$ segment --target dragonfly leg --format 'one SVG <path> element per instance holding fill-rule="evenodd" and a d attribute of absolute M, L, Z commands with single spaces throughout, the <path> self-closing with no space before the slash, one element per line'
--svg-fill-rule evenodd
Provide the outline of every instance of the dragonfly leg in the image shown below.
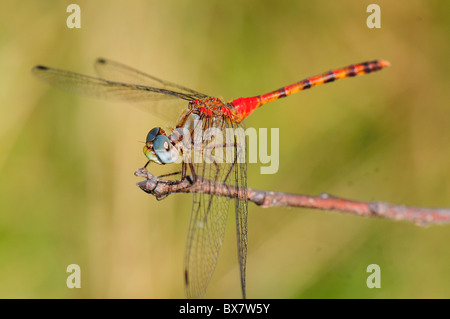
<path fill-rule="evenodd" d="M 158 178 L 170 176 L 179 174 L 181 173 L 181 178 L 178 180 L 165 180 L 161 182 L 163 182 L 171 185 L 175 185 L 181 183 L 185 181 L 187 176 L 186 173 L 187 166 L 185 162 L 183 162 L 181 172 L 175 172 L 167 174 L 161 175 Z M 196 181 L 195 180 L 193 181 L 189 180 L 190 184 L 192 184 Z M 191 165 L 191 171 L 193 171 L 193 167 Z"/>
<path fill-rule="evenodd" d="M 164 178 L 170 176 L 178 175 L 182 173 L 181 171 L 178 171 L 176 172 L 165 174 L 158 176 L 158 178 Z"/>
<path fill-rule="evenodd" d="M 196 175 L 194 167 L 192 163 L 190 162 L 189 161 L 189 165 L 191 172 L 192 179 L 190 181 L 192 184 L 197 182 L 197 175 Z M 186 177 L 184 174 L 184 176 L 182 174 L 182 178 L 186 178 Z M 184 169 L 184 173 L 185 175 L 186 174 L 186 172 Z"/>
<path fill-rule="evenodd" d="M 171 185 L 175 185 L 180 183 L 184 181 L 185 177 L 185 163 L 183 163 L 182 166 L 182 170 L 181 172 L 182 176 L 180 180 L 161 180 L 158 182 L 160 182 Z M 176 174 L 180 174 L 180 172 L 172 172 L 174 173 L 170 173 L 158 176 L 158 178 L 176 175 Z M 164 199 L 170 195 L 170 193 L 168 193 L 166 194 L 155 198 L 159 201 Z"/>

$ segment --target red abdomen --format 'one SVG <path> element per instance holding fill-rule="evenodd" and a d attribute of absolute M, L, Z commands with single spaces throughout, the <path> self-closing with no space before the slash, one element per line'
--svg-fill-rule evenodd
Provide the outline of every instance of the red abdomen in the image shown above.
<path fill-rule="evenodd" d="M 281 88 L 272 92 L 254 97 L 240 98 L 234 100 L 230 102 L 234 106 L 241 117 L 241 121 L 255 110 L 262 105 L 312 87 L 335 81 L 336 80 L 370 73 L 389 66 L 389 62 L 382 60 L 376 60 L 374 61 L 361 63 L 348 66 L 344 68 L 332 70 L 317 76 L 310 77 L 301 81 Z"/>

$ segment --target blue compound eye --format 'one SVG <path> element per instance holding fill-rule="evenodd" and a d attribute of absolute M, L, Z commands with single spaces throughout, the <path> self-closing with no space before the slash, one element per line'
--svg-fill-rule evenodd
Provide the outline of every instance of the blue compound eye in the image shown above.
<path fill-rule="evenodd" d="M 154 139 L 153 144 L 153 149 L 156 155 L 162 164 L 168 164 L 173 163 L 177 160 L 179 156 L 179 152 L 178 151 L 171 143 L 167 136 L 163 135 L 159 135 Z"/>
<path fill-rule="evenodd" d="M 160 130 L 160 128 L 158 127 L 156 127 L 149 131 L 149 132 L 146 139 L 146 143 L 147 143 L 154 140 L 158 134 Z"/>

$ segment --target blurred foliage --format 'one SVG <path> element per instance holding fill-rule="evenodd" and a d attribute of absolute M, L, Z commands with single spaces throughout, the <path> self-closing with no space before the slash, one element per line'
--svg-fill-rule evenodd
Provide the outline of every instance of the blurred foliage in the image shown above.
<path fill-rule="evenodd" d="M 234 98 L 260 94 L 330 69 L 373 59 L 387 59 L 393 66 L 375 74 L 330 84 L 266 105 L 246 121 L 247 126 L 280 128 L 280 170 L 275 175 L 259 175 L 260 165 L 250 164 L 248 176 L 249 187 L 308 194 L 328 193 L 357 200 L 380 200 L 399 204 L 436 207 L 450 207 L 449 17 L 448 1 L 377 1 L 382 11 L 382 29 L 368 29 L 365 24 L 368 1 L 143 1 L 77 1 L 82 11 L 82 29 L 70 30 L 65 26 L 67 1 L 3 1 L 0 16 L 0 181 L 0 298 L 183 298 L 182 264 L 191 203 L 189 195 L 173 195 L 160 202 L 138 190 L 133 172 L 146 162 L 141 150 L 148 130 L 160 124 L 158 119 L 127 104 L 106 102 L 70 95 L 38 82 L 29 71 L 36 63 L 93 75 L 92 62 L 99 56 L 111 58 L 154 75 L 212 95 Z M 404 222 L 368 219 L 327 212 L 277 208 L 265 209 L 249 205 L 248 298 L 450 298 L 450 229 L 448 225 L 420 228 Z M 219 262 L 206 296 L 212 298 L 238 298 L 240 293 L 232 213 Z M 66 288 L 66 266 L 74 262 L 82 266 L 82 289 Z M 382 267 L 382 289 L 366 288 L 366 266 L 375 263 Z"/>

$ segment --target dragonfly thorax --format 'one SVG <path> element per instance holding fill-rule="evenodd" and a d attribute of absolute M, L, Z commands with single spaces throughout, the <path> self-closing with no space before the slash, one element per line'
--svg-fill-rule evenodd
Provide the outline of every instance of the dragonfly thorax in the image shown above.
<path fill-rule="evenodd" d="M 204 99 L 198 100 L 192 100 L 189 104 L 188 110 L 193 113 L 197 113 L 203 117 L 211 117 L 213 118 L 218 117 L 227 117 L 233 119 L 237 119 L 238 115 L 233 105 L 229 103 L 225 103 L 222 99 L 215 97 L 209 97 Z"/>

